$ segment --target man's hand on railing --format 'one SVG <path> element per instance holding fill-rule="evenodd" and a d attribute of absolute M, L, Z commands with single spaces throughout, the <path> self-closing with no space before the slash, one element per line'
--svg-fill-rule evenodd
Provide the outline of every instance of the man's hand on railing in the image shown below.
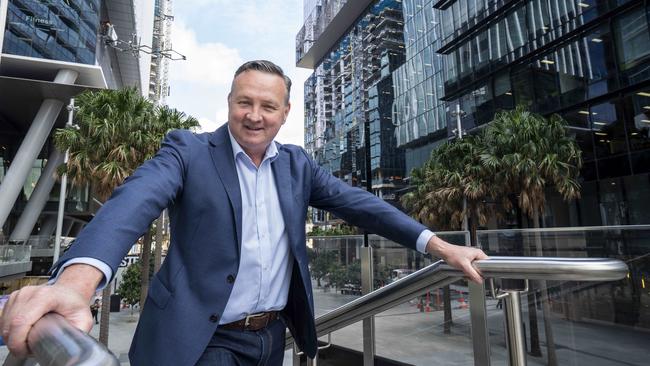
<path fill-rule="evenodd" d="M 479 270 L 471 264 L 477 260 L 487 259 L 488 257 L 483 251 L 477 248 L 455 245 L 446 242 L 437 236 L 433 236 L 429 241 L 426 247 L 427 252 L 442 259 L 449 265 L 462 271 L 470 280 L 479 284 L 483 283 L 483 278 Z"/>
<path fill-rule="evenodd" d="M 19 358 L 28 357 L 29 349 L 27 341 L 28 335 L 34 324 L 46 314 L 53 312 L 61 315 L 74 326 L 86 332 L 90 330 L 93 323 L 89 307 L 89 300 L 95 292 L 96 287 L 103 275 L 93 267 L 85 265 L 70 265 L 60 276 L 55 284 L 38 286 L 28 286 L 12 293 L 9 300 L 3 310 L 0 327 L 3 339 L 12 354 Z"/>

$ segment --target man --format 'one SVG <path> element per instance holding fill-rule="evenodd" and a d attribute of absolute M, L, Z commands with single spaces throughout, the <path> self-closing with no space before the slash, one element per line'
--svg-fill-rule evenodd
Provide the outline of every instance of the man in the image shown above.
<path fill-rule="evenodd" d="M 131 348 L 130 359 L 132 365 L 281 365 L 283 357 L 285 327 L 289 327 L 299 347 L 313 358 L 317 348 L 313 314 L 313 302 L 306 250 L 304 225 L 308 206 L 329 210 L 348 221 L 409 247 L 434 254 L 461 269 L 471 280 L 481 282 L 481 277 L 470 262 L 487 257 L 481 250 L 451 245 L 442 241 L 421 225 L 372 194 L 345 184 L 316 165 L 300 147 L 273 142 L 289 113 L 290 81 L 279 67 L 268 61 L 253 61 L 244 64 L 236 72 L 228 98 L 229 114 L 227 124 L 212 133 L 194 134 L 188 131 L 174 131 L 168 134 L 156 156 L 145 163 L 117 189 L 54 268 L 55 283 L 50 286 L 24 288 L 12 295 L 5 312 L 1 329 L 11 351 L 19 356 L 27 354 L 26 337 L 32 324 L 47 312 L 58 312 L 80 329 L 88 330 L 92 325 L 87 303 L 97 289 L 110 281 L 124 255 L 165 207 L 169 207 L 171 223 L 171 244 L 166 260 L 158 273 L 153 277 Z"/>

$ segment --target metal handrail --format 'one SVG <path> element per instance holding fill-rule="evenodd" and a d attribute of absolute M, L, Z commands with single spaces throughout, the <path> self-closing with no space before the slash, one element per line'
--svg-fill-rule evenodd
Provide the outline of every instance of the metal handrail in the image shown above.
<path fill-rule="evenodd" d="M 41 318 L 32 328 L 28 336 L 28 344 L 33 354 L 33 359 L 19 359 L 10 354 L 4 362 L 4 366 L 22 366 L 33 365 L 35 361 L 44 366 L 70 366 L 74 365 L 81 366 L 119 366 L 120 364 L 117 358 L 104 346 L 87 334 L 74 327 L 61 316 L 57 314 L 51 313 Z"/>
<path fill-rule="evenodd" d="M 459 270 L 449 266 L 443 261 L 438 261 L 399 280 L 352 301 L 321 316 L 316 319 L 316 332 L 319 337 L 340 329 L 398 305 L 409 299 L 419 296 L 434 288 L 439 288 L 455 282 L 463 277 L 463 273 Z M 474 262 L 475 267 L 480 270 L 484 278 L 533 279 L 585 281 L 611 281 L 623 279 L 628 274 L 628 266 L 618 259 L 600 258 L 526 257 L 495 257 Z M 293 346 L 293 338 L 289 333 L 286 339 L 287 349 Z"/>

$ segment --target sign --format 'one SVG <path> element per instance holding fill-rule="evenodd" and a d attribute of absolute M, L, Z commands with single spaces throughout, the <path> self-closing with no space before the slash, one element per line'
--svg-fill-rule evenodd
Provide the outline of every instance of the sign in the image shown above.
<path fill-rule="evenodd" d="M 123 258 L 118 268 L 125 268 L 139 261 L 139 255 L 128 255 L 124 258 Z"/>

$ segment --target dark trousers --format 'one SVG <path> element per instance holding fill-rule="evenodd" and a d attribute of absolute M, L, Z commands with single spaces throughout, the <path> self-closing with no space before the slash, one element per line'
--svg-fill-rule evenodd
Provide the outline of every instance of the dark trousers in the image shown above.
<path fill-rule="evenodd" d="M 195 366 L 282 366 L 284 355 L 286 325 L 281 319 L 277 319 L 263 329 L 256 331 L 224 330 L 218 327 L 206 349 Z"/>

